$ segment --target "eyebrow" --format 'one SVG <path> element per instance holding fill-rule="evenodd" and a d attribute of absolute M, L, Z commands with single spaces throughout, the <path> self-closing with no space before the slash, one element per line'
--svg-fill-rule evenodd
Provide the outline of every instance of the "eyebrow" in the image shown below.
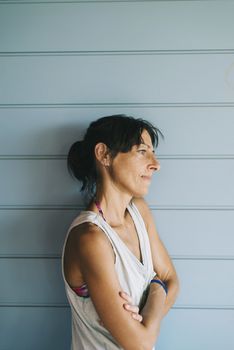
<path fill-rule="evenodd" d="M 150 149 L 152 149 L 152 152 L 155 152 L 154 148 L 151 148 L 151 146 L 145 143 L 141 142 L 142 143 L 138 146 L 140 147 L 142 145 L 146 146 Z"/>

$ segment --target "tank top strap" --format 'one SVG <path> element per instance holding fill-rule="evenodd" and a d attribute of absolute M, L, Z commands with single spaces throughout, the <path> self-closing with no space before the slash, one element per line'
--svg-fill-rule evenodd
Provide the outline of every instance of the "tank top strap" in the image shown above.
<path fill-rule="evenodd" d="M 81 211 L 77 217 L 73 220 L 68 229 L 65 237 L 62 249 L 62 257 L 61 261 L 62 265 L 62 273 L 66 286 L 67 282 L 65 276 L 63 267 L 64 263 L 64 256 L 66 244 L 69 234 L 73 228 L 84 223 L 92 223 L 98 226 L 106 235 L 110 242 L 112 246 L 115 256 L 116 257 L 117 256 L 116 243 L 114 237 L 112 237 L 111 231 L 108 231 L 104 226 L 102 222 L 102 220 L 105 222 L 102 218 L 101 215 L 96 213 L 92 211 Z"/>
<path fill-rule="evenodd" d="M 106 223 L 102 217 L 100 213 L 96 213 L 92 211 L 88 211 L 84 210 L 85 211 L 81 211 L 79 215 L 74 219 L 68 229 L 64 244 L 64 248 L 70 232 L 73 228 L 84 223 L 91 223 L 96 225 L 102 230 L 109 240 L 112 246 L 115 253 L 116 253 L 116 247 L 118 243 L 116 237 L 116 236 L 112 230 L 104 223 Z"/>
<path fill-rule="evenodd" d="M 150 245 L 149 238 L 146 226 L 142 216 L 138 209 L 136 205 L 131 201 L 128 207 L 128 209 L 133 219 L 136 226 L 141 247 L 142 251 L 142 255 L 144 256 L 144 260 L 146 261 L 147 268 L 149 268 L 153 270 L 152 258 L 151 249 Z"/>

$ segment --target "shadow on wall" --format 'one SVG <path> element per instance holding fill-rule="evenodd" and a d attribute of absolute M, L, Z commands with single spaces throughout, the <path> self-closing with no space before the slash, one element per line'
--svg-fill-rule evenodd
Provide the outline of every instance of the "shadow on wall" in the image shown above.
<path fill-rule="evenodd" d="M 67 170 L 65 156 L 71 144 L 82 137 L 84 130 L 76 124 L 63 127 L 46 129 L 39 133 L 35 130 L 34 135 L 28 130 L 24 135 L 24 144 L 28 143 L 28 155 L 18 159 L 10 159 L 4 166 L 5 177 L 8 183 L 5 188 L 4 205 L 11 205 L 10 211 L 8 208 L 0 210 L 1 229 L 1 238 L 0 253 L 2 257 L 1 266 L 2 278 L 1 283 L 2 287 L 0 292 L 1 302 L 8 305 L 20 306 L 23 316 L 20 321 L 25 330 L 28 323 L 26 316 L 30 306 L 35 313 L 31 327 L 36 329 L 36 324 L 40 323 L 40 333 L 46 334 L 47 330 L 43 331 L 51 318 L 50 326 L 53 331 L 65 333 L 67 342 L 70 338 L 70 325 L 62 324 L 70 318 L 66 318 L 58 322 L 50 315 L 65 311 L 66 316 L 68 312 L 66 308 L 67 302 L 61 272 L 61 257 L 62 247 L 67 230 L 72 221 L 79 213 L 79 208 L 82 203 L 82 199 L 79 193 L 79 183 L 71 178 Z M 8 320 L 8 326 L 20 318 L 15 313 L 12 321 Z M 12 181 L 12 174 L 17 175 L 17 181 Z M 35 339 L 30 338 L 33 344 L 37 338 L 35 334 Z M 56 325 L 64 329 L 55 329 Z M 7 332 L 6 326 L 2 332 Z"/>

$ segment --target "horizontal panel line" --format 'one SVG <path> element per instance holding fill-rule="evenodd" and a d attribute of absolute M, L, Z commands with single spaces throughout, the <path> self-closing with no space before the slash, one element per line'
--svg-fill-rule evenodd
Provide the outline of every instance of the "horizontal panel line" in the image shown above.
<path fill-rule="evenodd" d="M 234 310 L 234 306 L 232 305 L 226 305 L 222 306 L 216 305 L 177 305 L 179 306 L 175 305 L 171 308 L 175 309 L 179 309 L 183 310 L 185 309 L 189 310 L 193 309 L 204 310 Z"/>
<path fill-rule="evenodd" d="M 57 260 L 61 259 L 61 255 L 57 254 L 35 254 L 29 253 L 31 254 L 0 254 L 0 259 L 35 259 L 39 259 L 48 260 L 46 259 L 53 260 Z"/>
<path fill-rule="evenodd" d="M 190 2 L 197 2 L 201 0 L 0 0 L 0 5 L 7 4 L 35 4 L 59 4 L 88 3 L 117 3 L 121 2 L 123 3 L 140 2 L 144 3 L 145 2 L 179 2 L 183 1 Z M 202 0 L 205 1 L 215 1 L 213 0 Z"/>
<path fill-rule="evenodd" d="M 70 308 L 70 307 L 68 303 L 60 303 L 62 304 L 56 303 L 13 303 L 9 302 L 11 303 L 0 303 L 0 307 L 10 307 L 8 308 L 15 307 L 21 307 L 25 308 L 29 307 L 34 308 Z M 232 305 L 204 305 L 175 305 L 171 308 L 177 310 L 226 310 L 230 310 L 230 311 L 234 310 L 234 306 Z"/>
<path fill-rule="evenodd" d="M 144 103 L 146 102 L 139 103 L 135 102 L 115 103 L 114 102 L 110 103 L 103 103 L 105 102 L 95 103 L 90 102 L 88 103 L 35 103 L 13 104 L 15 103 L 9 104 L 0 104 L 0 108 L 6 109 L 11 108 L 33 108 L 37 109 L 42 108 L 63 108 L 61 109 L 68 108 L 111 108 L 109 107 L 116 108 L 179 108 L 183 107 L 187 108 L 202 107 L 234 107 L 234 102 L 179 102 L 173 103 L 169 102 L 161 103 L 152 102 Z"/>
<path fill-rule="evenodd" d="M 45 260 L 47 259 L 56 260 L 60 260 L 61 258 L 61 254 L 34 254 L 30 253 L 32 254 L 0 254 L 0 259 L 41 259 Z M 195 256 L 189 255 L 191 256 L 185 255 L 170 255 L 171 259 L 174 260 L 179 260 L 200 261 L 218 261 L 223 260 L 230 261 L 234 261 L 234 256 L 217 256 L 219 255 L 213 256 L 209 256 L 203 255 L 205 256 Z"/>
<path fill-rule="evenodd" d="M 184 160 L 182 159 L 189 160 L 197 159 L 206 160 L 211 160 L 216 159 L 220 160 L 224 159 L 234 159 L 234 154 L 212 154 L 184 154 L 174 154 L 163 155 L 157 154 L 157 158 L 160 159 L 179 159 Z M 65 160 L 67 157 L 67 155 L 0 155 L 0 160 L 53 160 Z"/>
<path fill-rule="evenodd" d="M 204 54 L 208 55 L 221 54 L 234 54 L 234 49 L 191 49 L 175 50 L 172 49 L 168 50 L 95 50 L 97 51 L 89 50 L 84 51 L 78 50 L 71 51 L 64 50 L 66 51 L 13 51 L 3 52 L 5 51 L 0 52 L 0 57 L 7 57 L 36 56 L 34 57 L 43 56 L 109 56 L 130 55 L 128 56 L 135 55 L 200 55 Z"/>
<path fill-rule="evenodd" d="M 234 205 L 193 205 L 172 205 L 174 206 L 169 205 L 157 206 L 151 205 L 150 208 L 152 210 L 203 210 L 212 210 L 210 211 L 217 210 L 221 210 L 219 211 L 226 210 L 234 210 Z"/>
<path fill-rule="evenodd" d="M 214 261 L 225 260 L 234 261 L 234 256 L 191 256 L 193 255 L 189 256 L 181 255 L 180 256 L 176 255 L 175 256 L 171 255 L 170 257 L 174 260 L 189 260 L 191 261 L 196 260 L 200 260 L 204 261 L 208 260 L 211 261 L 216 260 Z"/>
<path fill-rule="evenodd" d="M 83 208 L 82 206 L 76 205 L 0 205 L 0 210 L 47 210 L 82 210 Z"/>
<path fill-rule="evenodd" d="M 30 205 L 17 204 L 13 205 L 0 205 L 0 210 L 83 210 L 84 208 L 83 206 L 79 205 L 68 205 L 70 204 L 64 205 L 58 205 L 54 204 L 46 205 Z M 183 205 L 185 206 L 179 205 L 172 205 L 174 206 L 168 205 L 159 206 L 154 205 L 150 205 L 150 209 L 153 210 L 204 210 L 208 210 L 212 211 L 214 210 L 223 211 L 234 210 L 234 205 L 218 205 L 214 206 L 210 205 Z"/>
<path fill-rule="evenodd" d="M 30 0 L 0 0 L 0 4 L 52 4 L 57 3 L 61 4 L 78 3 L 113 3 L 118 2 L 116 3 L 122 2 L 126 3 L 130 2 L 158 2 L 165 1 L 169 2 L 174 1 L 172 2 L 178 1 L 182 1 L 180 0 L 66 0 L 68 1 L 62 0 L 34 0 L 36 1 Z M 184 1 L 199 1 L 197 0 L 181 0 Z M 210 0 L 204 0 L 207 1 L 212 1 Z"/>
<path fill-rule="evenodd" d="M 51 304 L 40 303 L 42 304 L 34 303 L 0 303 L 0 307 L 27 307 L 40 308 L 38 307 L 47 308 L 69 308 L 69 304 L 57 304 L 49 303 Z"/>

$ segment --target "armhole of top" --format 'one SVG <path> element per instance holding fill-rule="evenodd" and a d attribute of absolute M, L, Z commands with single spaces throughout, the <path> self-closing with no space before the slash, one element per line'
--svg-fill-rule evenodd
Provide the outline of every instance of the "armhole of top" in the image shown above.
<path fill-rule="evenodd" d="M 71 286 L 68 282 L 65 275 L 64 264 L 64 258 L 66 245 L 70 234 L 72 230 L 78 226 L 79 226 L 84 223 L 89 223 L 93 224 L 101 229 L 107 238 L 109 242 L 113 252 L 114 260 L 114 265 L 116 265 L 117 258 L 117 254 L 113 244 L 112 244 L 111 240 L 108 235 L 109 234 L 106 234 L 104 230 L 101 226 L 100 224 L 87 220 L 88 221 L 83 221 L 72 226 L 73 225 L 70 226 L 68 230 L 65 238 L 63 247 L 62 252 L 62 257 L 61 261 L 62 269 L 62 273 L 63 279 L 65 283 L 69 289 L 74 294 L 79 298 L 88 298 L 89 296 L 87 292 L 87 295 L 78 295 L 77 293 Z M 81 286 L 85 285 L 86 287 L 86 282 Z"/>
<path fill-rule="evenodd" d="M 79 226 L 83 224 L 88 223 L 92 224 L 99 228 L 108 240 L 113 252 L 114 264 L 116 264 L 117 256 L 117 254 L 114 246 L 111 240 L 111 239 L 108 234 L 104 229 L 100 223 L 99 224 L 97 220 L 93 221 L 91 221 L 88 219 L 71 226 L 70 227 L 67 233 L 64 244 L 63 251 L 63 267 L 64 265 L 64 257 L 66 245 L 70 234 L 73 229 L 78 227 Z"/>

